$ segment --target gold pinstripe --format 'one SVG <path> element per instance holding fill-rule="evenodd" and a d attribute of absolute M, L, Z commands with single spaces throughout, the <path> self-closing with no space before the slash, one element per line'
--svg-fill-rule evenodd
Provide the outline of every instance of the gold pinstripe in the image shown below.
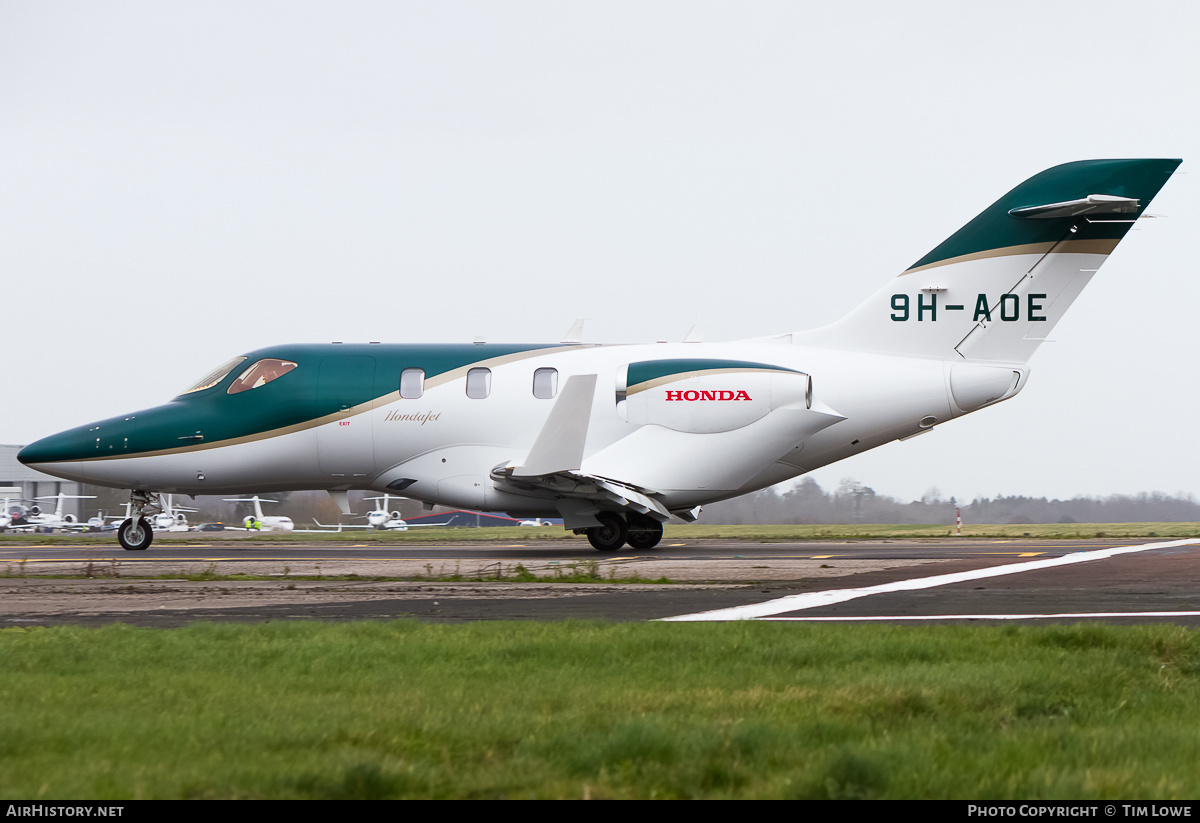
<path fill-rule="evenodd" d="M 1019 255 L 1045 254 L 1053 250 L 1057 253 L 1093 254 L 1106 255 L 1110 254 L 1121 240 L 1117 239 L 1091 239 L 1089 240 L 1071 240 L 1020 245 L 988 250 L 942 260 L 906 270 L 901 276 L 928 270 L 943 266 L 978 260 Z"/>

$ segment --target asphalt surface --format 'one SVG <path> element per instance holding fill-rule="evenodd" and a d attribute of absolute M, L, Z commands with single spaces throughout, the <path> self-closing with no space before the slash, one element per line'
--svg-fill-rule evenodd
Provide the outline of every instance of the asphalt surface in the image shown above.
<path fill-rule="evenodd" d="M 413 618 L 428 621 L 601 619 L 615 621 L 726 619 L 952 622 L 974 621 L 1152 623 L 1200 624 L 1200 544 L 1161 539 L 1019 540 L 940 539 L 875 541 L 756 543 L 717 540 L 667 541 L 654 552 L 599 555 L 579 539 L 494 543 L 371 545 L 256 544 L 229 540 L 184 545 L 162 540 L 146 553 L 123 552 L 111 542 L 81 539 L 67 545 L 40 547 L 6 542 L 0 549 L 0 626 L 100 625 L 116 622 L 167 628 L 198 621 L 348 620 Z M 593 573 L 598 583 L 518 582 L 513 579 L 522 568 L 547 578 Z M 257 580 L 182 580 L 176 574 L 218 576 L 242 573 L 265 577 Z M 453 576 L 484 579 L 455 582 Z"/>

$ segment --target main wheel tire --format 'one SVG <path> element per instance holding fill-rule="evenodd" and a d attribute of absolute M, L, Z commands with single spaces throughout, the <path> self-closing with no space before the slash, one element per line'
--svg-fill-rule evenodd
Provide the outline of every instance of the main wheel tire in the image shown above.
<path fill-rule="evenodd" d="M 602 512 L 597 515 L 600 526 L 587 529 L 587 537 L 593 548 L 600 552 L 614 552 L 619 550 L 626 542 L 629 532 L 628 524 L 621 516 L 612 512 Z"/>
<path fill-rule="evenodd" d="M 144 517 L 140 517 L 135 521 L 131 518 L 126 519 L 117 530 L 117 537 L 122 547 L 128 551 L 144 551 L 151 545 L 153 538 L 153 532 L 149 523 Z"/>
<path fill-rule="evenodd" d="M 655 548 L 661 540 L 663 535 L 663 524 L 651 517 L 644 515 L 630 515 L 627 542 L 632 548 L 643 551 Z"/>

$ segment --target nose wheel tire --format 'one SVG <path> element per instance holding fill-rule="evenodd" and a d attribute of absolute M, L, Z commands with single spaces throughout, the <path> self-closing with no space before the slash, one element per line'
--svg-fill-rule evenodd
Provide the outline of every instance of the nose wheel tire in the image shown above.
<path fill-rule="evenodd" d="M 126 519 L 117 530 L 117 537 L 122 547 L 128 551 L 144 551 L 150 546 L 153 539 L 153 532 L 148 521 L 143 517 L 139 517 L 136 521 L 132 518 Z"/>
<path fill-rule="evenodd" d="M 587 537 L 593 548 L 600 552 L 616 552 L 625 544 L 629 534 L 629 528 L 623 517 L 611 512 L 601 512 L 596 517 L 601 524 L 600 526 L 587 529 Z"/>

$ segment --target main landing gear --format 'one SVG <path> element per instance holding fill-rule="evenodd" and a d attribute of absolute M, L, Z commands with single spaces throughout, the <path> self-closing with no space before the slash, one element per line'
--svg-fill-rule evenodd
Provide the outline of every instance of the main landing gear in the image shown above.
<path fill-rule="evenodd" d="M 162 512 L 161 501 L 158 494 L 134 489 L 130 494 L 130 517 L 123 521 L 117 530 L 118 541 L 126 551 L 143 551 L 149 548 L 153 540 L 153 531 L 145 515 L 154 515 Z"/>
<path fill-rule="evenodd" d="M 627 519 L 614 512 L 601 512 L 596 517 L 601 525 L 584 530 L 590 543 L 597 551 L 606 553 L 619 551 L 627 542 L 631 548 L 639 550 L 653 549 L 661 540 L 663 533 L 663 524 L 649 516 L 633 513 L 629 514 Z"/>

